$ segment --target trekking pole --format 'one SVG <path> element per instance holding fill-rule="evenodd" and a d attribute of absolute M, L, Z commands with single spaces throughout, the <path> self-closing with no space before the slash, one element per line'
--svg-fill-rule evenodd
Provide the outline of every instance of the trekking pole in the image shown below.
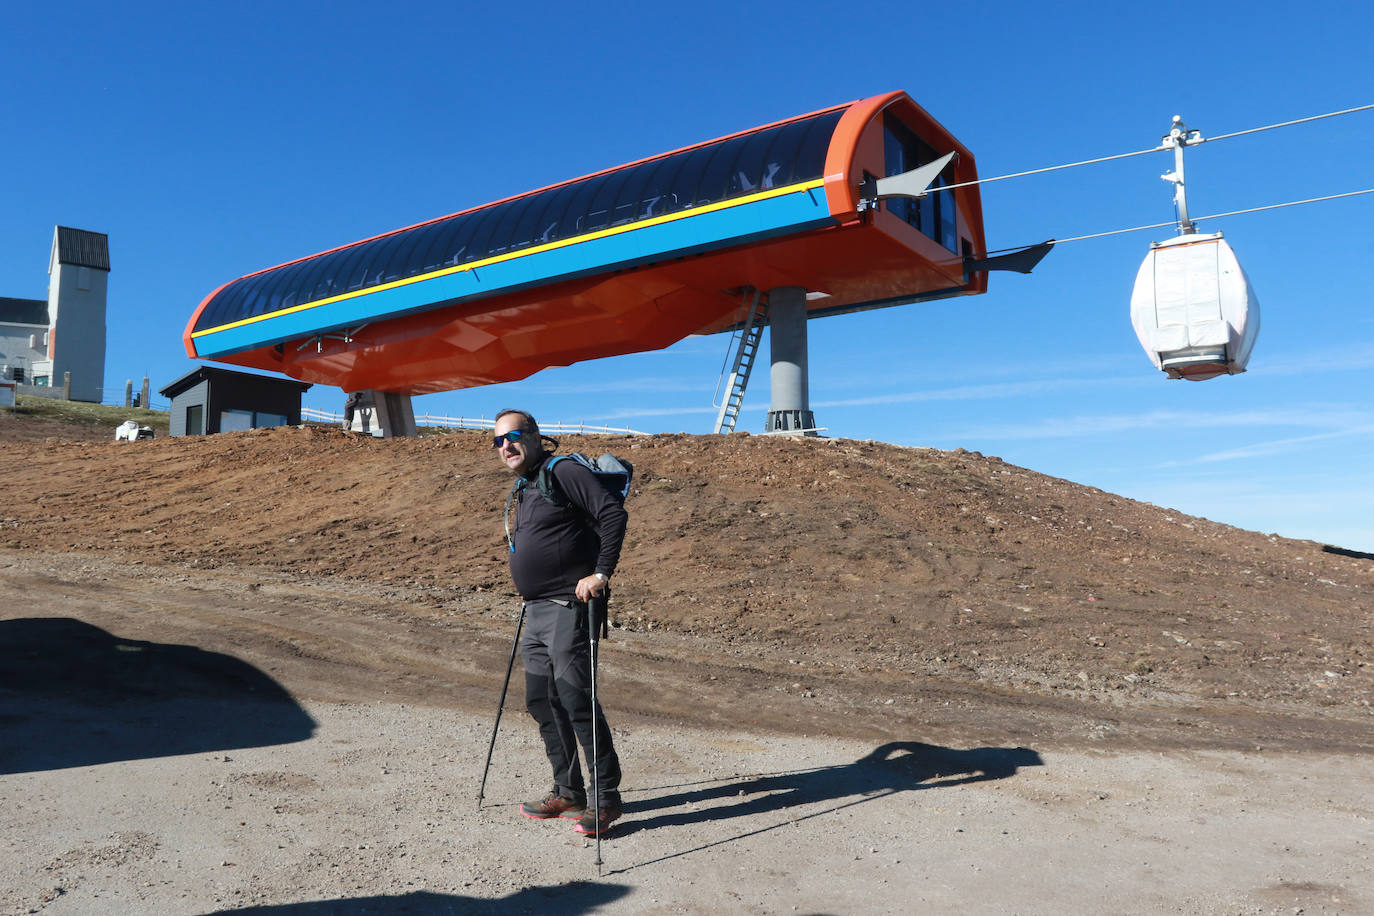
<path fill-rule="evenodd" d="M 501 716 L 503 710 L 514 660 L 519 643 L 525 612 L 525 604 L 522 600 L 520 615 L 515 636 L 501 693 L 488 751 L 477 798 L 477 806 L 480 811 L 484 794 L 485 785 L 497 735 Z"/>
<path fill-rule="evenodd" d="M 591 779 L 592 785 L 593 819 L 596 842 L 595 864 L 598 872 L 598 878 L 602 876 L 600 813 L 599 759 L 597 735 L 598 730 L 597 701 L 596 697 L 598 644 L 601 628 L 600 617 L 608 613 L 609 589 L 605 589 L 600 596 L 592 595 L 587 602 L 591 675 L 590 684 L 592 741 Z"/>

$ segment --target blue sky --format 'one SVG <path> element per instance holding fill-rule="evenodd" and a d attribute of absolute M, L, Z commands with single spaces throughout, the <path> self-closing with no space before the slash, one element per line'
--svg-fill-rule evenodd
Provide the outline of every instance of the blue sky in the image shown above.
<path fill-rule="evenodd" d="M 190 370 L 180 336 L 195 305 L 222 282 L 273 264 L 624 162 L 838 103 L 903 88 L 973 150 L 985 177 L 1151 147 L 1178 113 L 1207 137 L 1374 102 L 1370 7 L 1346 3 L 958 4 L 568 4 L 268 3 L 69 3 L 7 10 L 0 66 L 0 295 L 42 299 L 53 224 L 108 232 L 112 251 L 106 390 L 149 375 L 156 389 Z M 988 295 L 811 322 L 811 406 L 831 435 L 983 452 L 1038 471 L 1239 526 L 1374 552 L 1374 309 L 1369 290 L 1374 195 L 1204 222 L 1202 231 L 1225 231 L 1263 305 L 1263 329 L 1246 374 L 1197 384 L 1165 380 L 1139 349 L 1128 318 L 1131 283 L 1151 240 L 1173 235 L 1165 228 L 1058 246 L 1032 275 L 993 274 Z M 650 431 L 709 432 L 727 337 L 691 338 L 669 349 L 547 371 L 520 383 L 417 398 L 417 413 L 479 415 L 517 404 L 550 421 L 601 423 Z M 1189 206 L 1196 216 L 1374 187 L 1374 111 L 1203 145 L 1188 152 Z M 1172 220 L 1168 153 L 988 184 L 982 191 L 989 245 L 1000 248 Z M 769 398 L 762 368 L 752 383 L 739 428 L 760 431 Z M 306 405 L 340 410 L 343 393 L 317 385 Z"/>

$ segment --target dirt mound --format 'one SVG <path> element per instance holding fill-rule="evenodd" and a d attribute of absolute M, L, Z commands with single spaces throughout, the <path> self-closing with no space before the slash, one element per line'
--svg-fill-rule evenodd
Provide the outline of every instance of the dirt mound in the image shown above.
<path fill-rule="evenodd" d="M 1374 682 L 1369 666 L 1374 562 L 1317 545 L 1241 530 L 1028 471 L 991 457 L 841 440 L 664 435 L 645 437 L 566 437 L 561 450 L 618 453 L 636 465 L 629 537 L 615 585 L 615 625 L 623 631 L 667 631 L 744 666 L 763 660 L 885 680 L 917 677 L 1023 695 L 1072 696 L 1120 705 L 1148 701 L 1291 704 L 1345 714 L 1368 713 Z M 124 562 L 245 572 L 404 599 L 418 614 L 480 604 L 499 616 L 512 605 L 502 530 L 502 503 L 511 479 L 492 456 L 487 434 L 463 433 L 406 440 L 374 440 L 323 429 L 280 429 L 124 444 L 10 436 L 0 449 L 6 496 L 0 504 L 0 549 L 98 554 Z"/>

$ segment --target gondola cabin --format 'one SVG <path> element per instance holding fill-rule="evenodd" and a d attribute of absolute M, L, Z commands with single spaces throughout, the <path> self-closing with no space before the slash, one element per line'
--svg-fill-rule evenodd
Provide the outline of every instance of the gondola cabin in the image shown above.
<path fill-rule="evenodd" d="M 1186 234 L 1168 241 L 1154 243 L 1139 270 L 1131 299 L 1131 318 L 1139 341 L 1154 364 L 1171 378 L 1198 381 L 1245 371 L 1260 326 L 1259 303 L 1248 279 L 1221 233 L 1209 234 Z"/>
<path fill-rule="evenodd" d="M 359 389 L 418 394 L 520 379 L 548 366 L 665 347 L 689 335 L 725 330 L 737 323 L 749 290 L 799 286 L 807 291 L 808 318 L 986 291 L 987 273 L 966 265 L 986 252 L 978 186 L 949 187 L 978 178 L 973 155 L 905 93 L 895 92 L 785 120 L 467 210 L 249 274 L 215 289 L 196 309 L 183 334 L 188 355 L 282 373 L 301 380 Z M 909 171 L 955 153 L 922 199 L 865 200 L 860 190 L 875 180 Z"/>

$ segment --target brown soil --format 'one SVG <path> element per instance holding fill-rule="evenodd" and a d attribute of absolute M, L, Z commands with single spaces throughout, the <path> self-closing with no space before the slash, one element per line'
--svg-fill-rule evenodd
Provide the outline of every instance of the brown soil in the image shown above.
<path fill-rule="evenodd" d="M 615 585 L 613 635 L 605 654 L 616 720 L 747 727 L 762 733 L 959 741 L 1069 747 L 1374 750 L 1370 703 L 1374 696 L 1374 558 L 1238 529 L 1035 473 L 977 453 L 901 448 L 871 441 L 665 436 L 565 438 L 562 451 L 615 452 L 636 465 L 630 532 Z M 0 414 L 0 557 L 10 592 L 0 618 L 67 615 L 131 639 L 196 646 L 248 661 L 301 699 L 323 702 L 380 700 L 489 711 L 505 665 L 518 608 L 506 574 L 501 513 L 509 478 L 480 432 L 384 441 L 310 427 L 115 444 L 106 434 Z"/>

